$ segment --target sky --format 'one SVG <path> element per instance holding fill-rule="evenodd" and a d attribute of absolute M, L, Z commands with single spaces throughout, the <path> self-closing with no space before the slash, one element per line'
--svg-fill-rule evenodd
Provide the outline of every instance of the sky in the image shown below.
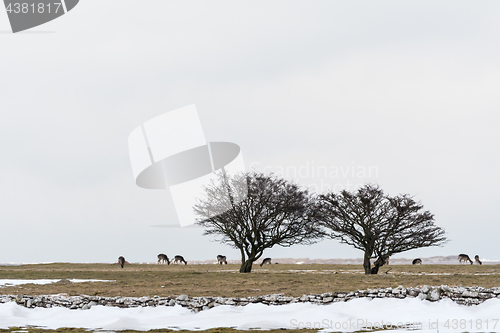
<path fill-rule="evenodd" d="M 499 198 L 498 155 L 500 112 L 500 27 L 498 2 L 442 1 L 181 1 L 151 0 L 147 2 L 82 0 L 69 14 L 25 32 L 12 34 L 5 10 L 0 13 L 0 263 L 41 262 L 114 262 L 121 255 L 131 262 L 155 261 L 157 253 L 180 254 L 188 260 L 214 259 L 218 253 L 237 260 L 239 252 L 202 235 L 203 229 L 160 227 L 179 223 L 168 190 L 146 190 L 135 185 L 127 145 L 128 134 L 139 125 L 161 114 L 195 103 L 207 140 L 233 142 L 240 146 L 247 169 L 274 173 L 318 192 L 356 188 L 368 182 L 379 184 L 390 196 L 409 192 L 435 215 L 436 224 L 444 228 L 450 241 L 442 247 L 413 250 L 397 256 L 410 258 L 465 253 L 487 259 L 500 259 L 498 243 L 499 226 L 497 208 Z M 326 258 L 358 258 L 363 253 L 330 239 L 311 246 L 277 247 L 264 252 L 267 257 Z"/>

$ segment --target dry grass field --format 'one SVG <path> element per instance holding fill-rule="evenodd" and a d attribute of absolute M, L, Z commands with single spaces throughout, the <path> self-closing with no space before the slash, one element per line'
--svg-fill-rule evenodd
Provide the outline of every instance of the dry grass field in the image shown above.
<path fill-rule="evenodd" d="M 192 296 L 213 296 L 234 297 L 255 296 L 276 293 L 282 293 L 288 296 L 299 296 L 304 294 L 347 291 L 379 287 L 414 287 L 423 285 L 478 286 L 489 287 L 500 286 L 500 265 L 485 265 L 481 266 L 464 264 L 448 265 L 404 265 L 384 266 L 380 275 L 364 275 L 361 266 L 353 265 L 336 265 L 314 264 L 309 265 L 283 264 L 264 265 L 261 269 L 257 264 L 251 274 L 238 273 L 239 265 L 171 265 L 137 264 L 126 265 L 124 269 L 115 264 L 83 264 L 55 263 L 17 266 L 0 266 L 0 279 L 95 279 L 112 280 L 116 282 L 98 282 L 76 283 L 65 281 L 47 285 L 38 285 L 30 284 L 0 288 L 0 294 L 20 294 L 31 295 L 65 293 L 69 295 L 128 296 L 167 296 L 185 294 Z M 390 268 L 389 274 L 384 273 Z"/>

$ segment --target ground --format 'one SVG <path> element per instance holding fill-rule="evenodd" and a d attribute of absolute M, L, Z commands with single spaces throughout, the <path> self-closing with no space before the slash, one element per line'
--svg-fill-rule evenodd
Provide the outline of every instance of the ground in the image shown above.
<path fill-rule="evenodd" d="M 89 331 L 85 329 L 81 328 L 63 328 L 55 330 L 49 330 L 33 328 L 11 328 L 10 330 L 6 330 L 0 329 L 0 333 L 26 332 L 33 333 L 88 333 Z M 198 333 L 242 333 L 249 332 L 255 333 L 255 330 L 246 331 L 229 328 L 215 328 L 207 330 L 199 331 L 195 331 Z M 151 330 L 146 332 L 153 333 L 160 333 L 173 332 L 177 333 L 192 332 L 185 330 L 175 331 L 171 330 L 163 329 L 161 330 Z M 296 332 L 303 333 L 314 333 L 318 331 L 317 329 L 302 329 L 300 330 L 295 330 Z M 266 330 L 265 333 L 283 333 L 283 330 Z M 124 330 L 119 333 L 136 333 L 139 331 L 128 330 Z"/>
<path fill-rule="evenodd" d="M 67 281 L 46 285 L 25 285 L 0 288 L 0 294 L 19 294 L 32 295 L 65 293 L 69 295 L 126 296 L 167 296 L 185 294 L 192 296 L 207 296 L 240 297 L 282 293 L 288 296 L 300 296 L 304 294 L 332 292 L 345 292 L 378 287 L 415 287 L 425 285 L 434 285 L 500 287 L 500 265 L 468 265 L 463 264 L 447 265 L 407 265 L 383 266 L 379 275 L 363 275 L 362 267 L 355 265 L 337 265 L 315 264 L 308 265 L 286 264 L 274 264 L 261 267 L 256 265 L 252 273 L 246 274 L 238 273 L 239 265 L 186 265 L 129 264 L 123 270 L 117 264 L 82 264 L 56 263 L 15 266 L 0 266 L 0 279 L 92 279 L 115 280 L 115 282 L 102 282 L 72 283 Z"/>

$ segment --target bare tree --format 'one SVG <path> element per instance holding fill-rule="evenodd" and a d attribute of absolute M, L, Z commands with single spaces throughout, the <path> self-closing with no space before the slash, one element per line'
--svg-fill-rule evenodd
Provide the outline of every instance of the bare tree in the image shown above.
<path fill-rule="evenodd" d="M 444 236 L 444 230 L 434 224 L 434 216 L 428 211 L 423 211 L 423 205 L 415 201 L 410 195 L 405 194 L 392 197 L 385 195 L 378 185 L 365 185 L 357 191 L 352 193 L 345 190 L 339 194 L 329 193 L 319 196 L 320 201 L 319 205 L 326 234 L 331 238 L 352 246 L 364 252 L 364 265 L 365 274 L 377 274 L 380 267 L 384 264 L 385 260 L 394 254 L 423 247 L 438 246 L 444 244 L 447 240 Z M 372 269 L 370 259 L 377 258 Z"/>
<path fill-rule="evenodd" d="M 287 247 L 297 244 L 312 244 L 321 238 L 316 210 L 312 209 L 314 200 L 307 190 L 300 189 L 298 185 L 272 175 L 266 175 L 258 173 L 246 173 L 230 177 L 222 174 L 217 181 L 206 188 L 206 197 L 195 205 L 194 210 L 198 217 L 197 223 L 205 228 L 204 234 L 218 236 L 218 240 L 240 250 L 241 256 L 241 262 L 240 273 L 250 273 L 253 263 L 261 257 L 265 249 L 271 248 L 276 245 Z"/>

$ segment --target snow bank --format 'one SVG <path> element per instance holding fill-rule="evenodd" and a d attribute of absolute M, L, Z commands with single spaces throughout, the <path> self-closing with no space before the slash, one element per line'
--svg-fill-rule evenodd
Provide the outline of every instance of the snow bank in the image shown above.
<path fill-rule="evenodd" d="M 252 304 L 242 307 L 224 305 L 196 313 L 177 305 L 173 307 L 162 306 L 154 307 L 123 308 L 95 306 L 88 310 L 70 310 L 66 308 L 39 308 L 29 309 L 18 305 L 14 302 L 0 304 L 0 328 L 5 329 L 14 326 L 22 327 L 29 325 L 52 329 L 63 327 L 71 327 L 108 330 L 122 330 L 126 329 L 145 330 L 164 328 L 178 329 L 201 330 L 218 327 L 232 327 L 240 329 L 256 328 L 261 329 L 314 327 L 332 331 L 344 331 L 351 332 L 365 328 L 399 328 L 402 332 L 409 328 L 445 332 L 483 331 L 500 332 L 500 299 L 490 299 L 479 305 L 471 307 L 459 305 L 448 299 L 435 302 L 422 301 L 416 298 L 409 299 L 356 299 L 351 301 L 320 305 L 301 303 L 273 306 L 261 304 Z"/>

